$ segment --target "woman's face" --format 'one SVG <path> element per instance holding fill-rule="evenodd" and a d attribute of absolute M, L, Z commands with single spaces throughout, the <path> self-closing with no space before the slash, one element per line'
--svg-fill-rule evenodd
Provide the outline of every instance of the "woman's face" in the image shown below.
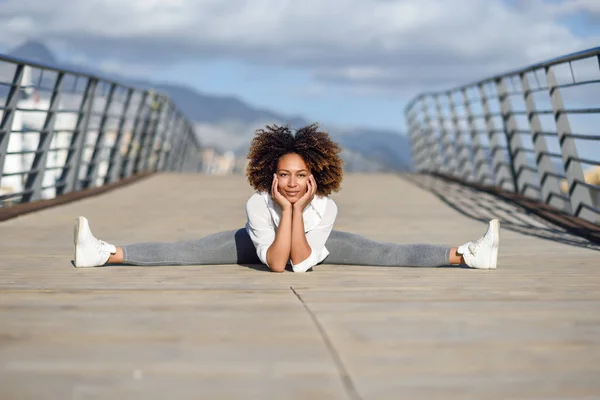
<path fill-rule="evenodd" d="M 307 183 L 310 172 L 308 167 L 301 156 L 295 153 L 291 153 L 280 157 L 277 166 L 276 173 L 278 180 L 278 187 L 279 191 L 289 202 L 293 204 L 305 194 L 307 189 Z"/>

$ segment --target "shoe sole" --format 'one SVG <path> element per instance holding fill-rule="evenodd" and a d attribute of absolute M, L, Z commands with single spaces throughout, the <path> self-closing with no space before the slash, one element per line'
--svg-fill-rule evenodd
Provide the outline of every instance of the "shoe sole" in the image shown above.
<path fill-rule="evenodd" d="M 497 261 L 499 245 L 499 220 L 495 219 L 490 222 L 490 226 L 492 230 L 493 238 L 492 250 L 489 265 L 489 269 L 497 269 Z"/>

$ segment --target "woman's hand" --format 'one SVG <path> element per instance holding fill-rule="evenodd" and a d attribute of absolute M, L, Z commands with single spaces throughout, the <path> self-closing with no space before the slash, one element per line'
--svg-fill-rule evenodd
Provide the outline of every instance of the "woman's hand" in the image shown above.
<path fill-rule="evenodd" d="M 316 193 L 317 189 L 317 185 L 315 180 L 312 174 L 308 176 L 307 186 L 307 190 L 305 194 L 293 205 L 295 211 L 296 210 L 302 212 L 306 206 L 312 202 Z"/>
<path fill-rule="evenodd" d="M 279 191 L 278 188 L 278 179 L 276 174 L 274 174 L 273 183 L 272 182 L 271 192 L 271 196 L 274 201 L 280 206 L 282 210 L 291 209 L 292 205 Z"/>

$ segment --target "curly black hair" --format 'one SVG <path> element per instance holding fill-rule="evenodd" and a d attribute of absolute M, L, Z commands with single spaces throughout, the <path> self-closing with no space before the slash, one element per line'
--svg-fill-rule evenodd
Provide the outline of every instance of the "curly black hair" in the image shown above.
<path fill-rule="evenodd" d="M 294 135 L 288 126 L 268 125 L 263 129 L 256 130 L 247 157 L 249 161 L 246 170 L 246 175 L 251 186 L 256 190 L 262 192 L 269 192 L 273 181 L 273 175 L 276 171 L 278 160 L 286 154 L 295 153 L 302 157 L 309 168 L 317 184 L 317 194 L 323 197 L 340 190 L 343 177 L 343 162 L 339 155 L 341 149 L 339 145 L 330 139 L 328 132 L 319 131 L 319 125 L 315 123 L 298 129 Z"/>

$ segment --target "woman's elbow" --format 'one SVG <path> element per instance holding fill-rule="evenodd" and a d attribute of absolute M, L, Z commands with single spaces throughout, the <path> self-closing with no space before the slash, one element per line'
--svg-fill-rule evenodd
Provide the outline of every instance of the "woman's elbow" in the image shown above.
<path fill-rule="evenodd" d="M 267 265 L 272 272 L 283 272 L 285 269 L 287 261 L 274 259 L 270 257 L 267 257 Z"/>
<path fill-rule="evenodd" d="M 269 265 L 271 272 L 275 272 L 279 273 L 284 272 L 285 268 L 286 265 L 284 264 L 278 265 L 280 264 L 275 264 L 273 265 Z"/>
<path fill-rule="evenodd" d="M 267 252 L 266 257 L 267 265 L 272 272 L 284 272 L 288 259 L 282 257 L 276 253 L 271 253 L 271 248 Z"/>

